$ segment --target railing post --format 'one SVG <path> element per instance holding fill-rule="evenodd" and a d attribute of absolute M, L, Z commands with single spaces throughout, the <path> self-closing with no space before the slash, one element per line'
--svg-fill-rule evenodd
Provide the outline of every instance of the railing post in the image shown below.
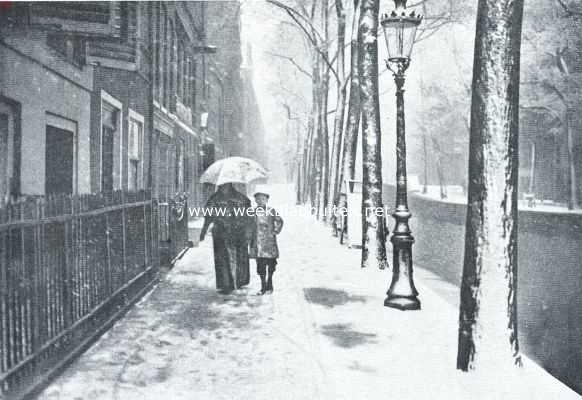
<path fill-rule="evenodd" d="M 146 196 L 144 191 L 143 215 L 143 231 L 144 253 L 144 259 L 145 267 L 147 268 L 149 264 L 148 249 L 148 237 L 147 233 L 148 229 L 147 216 L 147 209 Z"/>
<path fill-rule="evenodd" d="M 157 199 L 152 200 L 151 214 L 150 216 L 151 220 L 151 224 L 150 239 L 152 243 L 152 248 L 155 253 L 154 257 L 154 261 L 159 268 L 160 263 L 159 250 L 160 243 L 159 238 L 159 203 Z"/>
<path fill-rule="evenodd" d="M 19 233 L 18 238 L 20 241 L 19 245 L 20 256 L 18 265 L 16 266 L 17 272 L 17 313 L 18 319 L 17 324 L 18 334 L 17 338 L 18 338 L 18 361 L 22 360 L 26 355 L 26 313 L 25 301 L 26 297 L 25 265 L 24 232 L 24 228 L 20 227 L 18 230 Z M 19 201 L 19 220 L 23 222 L 24 216 L 24 201 Z"/>
<path fill-rule="evenodd" d="M 73 214 L 72 205 L 72 196 L 68 196 L 63 198 L 66 203 L 66 210 L 63 210 L 70 216 L 64 221 L 65 232 L 64 236 L 65 258 L 63 275 L 64 273 L 63 298 L 63 310 L 64 314 L 63 318 L 64 326 L 69 327 L 73 319 L 72 312 L 72 303 L 73 299 L 72 292 L 72 270 L 73 272 L 72 263 L 72 251 L 71 247 L 72 243 Z"/>
<path fill-rule="evenodd" d="M 8 335 L 8 326 L 7 313 L 8 309 L 7 298 L 8 288 L 7 263 L 8 231 L 0 231 L 0 311 L 1 309 L 0 318 L 0 371 L 4 372 L 8 367 L 8 348 L 9 344 Z M 4 223 L 4 212 L 0 216 L 0 222 Z M 3 383 L 0 387 L 0 394 L 4 386 Z"/>
<path fill-rule="evenodd" d="M 106 293 L 108 297 L 113 291 L 112 288 L 112 281 L 113 281 L 112 277 L 113 271 L 112 272 L 111 253 L 111 242 L 110 238 L 111 234 L 111 229 L 109 219 L 109 212 L 105 212 L 106 230 L 106 254 L 107 260 L 106 264 L 107 268 L 106 281 Z M 105 299 L 99 299 L 101 301 Z"/>

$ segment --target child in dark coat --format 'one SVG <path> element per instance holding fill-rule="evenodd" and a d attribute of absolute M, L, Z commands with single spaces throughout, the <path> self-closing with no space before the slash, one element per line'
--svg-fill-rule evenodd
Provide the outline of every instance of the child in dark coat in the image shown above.
<path fill-rule="evenodd" d="M 254 220 L 253 232 L 251 236 L 249 256 L 256 259 L 257 269 L 257 273 L 261 280 L 261 290 L 256 294 L 260 295 L 273 292 L 273 275 L 276 269 L 277 261 L 279 253 L 276 236 L 281 232 L 283 225 L 283 220 L 276 210 L 268 206 L 269 194 L 264 192 L 255 192 L 254 197 L 257 205 L 253 208 Z"/>

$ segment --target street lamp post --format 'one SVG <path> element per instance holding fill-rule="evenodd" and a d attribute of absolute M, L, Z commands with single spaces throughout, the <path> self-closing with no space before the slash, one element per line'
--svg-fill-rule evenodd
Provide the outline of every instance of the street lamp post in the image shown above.
<path fill-rule="evenodd" d="M 397 163 L 396 174 L 396 207 L 393 216 L 395 220 L 395 226 L 391 240 L 393 247 L 393 277 L 384 305 L 402 310 L 420 310 L 420 302 L 417 297 L 418 293 L 414 285 L 413 278 L 412 245 L 414 241 L 408 222 L 411 216 L 408 206 L 407 193 L 406 152 L 403 87 L 405 80 L 405 72 L 410 63 L 410 58 L 417 28 L 423 19 L 413 11 L 409 14 L 406 13 L 406 0 L 395 0 L 395 10 L 382 16 L 381 22 L 384 32 L 388 52 L 387 67 L 393 74 L 396 86 L 397 123 L 396 130 L 397 137 L 396 150 Z"/>

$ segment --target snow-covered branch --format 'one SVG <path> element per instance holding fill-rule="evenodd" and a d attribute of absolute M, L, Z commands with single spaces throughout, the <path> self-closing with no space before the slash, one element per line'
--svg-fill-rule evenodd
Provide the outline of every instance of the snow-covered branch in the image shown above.
<path fill-rule="evenodd" d="M 276 0 L 267 0 L 268 3 L 284 10 L 303 32 L 311 43 L 316 52 L 319 54 L 329 70 L 331 71 L 338 82 L 342 82 L 326 53 L 321 47 L 328 45 L 311 20 L 293 8 Z"/>
<path fill-rule="evenodd" d="M 265 53 L 271 56 L 289 61 L 297 70 L 305 75 L 311 79 L 312 78 L 312 74 L 310 73 L 299 64 L 297 63 L 293 57 L 288 56 L 268 51 Z"/>
<path fill-rule="evenodd" d="M 563 0 L 556 0 L 559 5 L 566 14 L 566 16 L 573 17 L 582 17 L 582 9 L 579 5 L 575 9 L 575 7 L 567 3 Z"/>

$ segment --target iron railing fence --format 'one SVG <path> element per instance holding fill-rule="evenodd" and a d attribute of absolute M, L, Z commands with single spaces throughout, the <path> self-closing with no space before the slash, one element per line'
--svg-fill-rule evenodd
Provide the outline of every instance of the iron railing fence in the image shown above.
<path fill-rule="evenodd" d="M 140 298 L 157 279 L 160 255 L 159 223 L 170 217 L 169 210 L 161 209 L 148 191 L 129 193 L 120 191 L 106 194 L 70 196 L 66 195 L 20 199 L 0 206 L 0 397 L 19 398 L 48 380 L 74 357 L 81 352 L 135 301 Z M 172 224 L 169 218 L 168 227 L 162 234 L 166 240 L 171 239 Z"/>

